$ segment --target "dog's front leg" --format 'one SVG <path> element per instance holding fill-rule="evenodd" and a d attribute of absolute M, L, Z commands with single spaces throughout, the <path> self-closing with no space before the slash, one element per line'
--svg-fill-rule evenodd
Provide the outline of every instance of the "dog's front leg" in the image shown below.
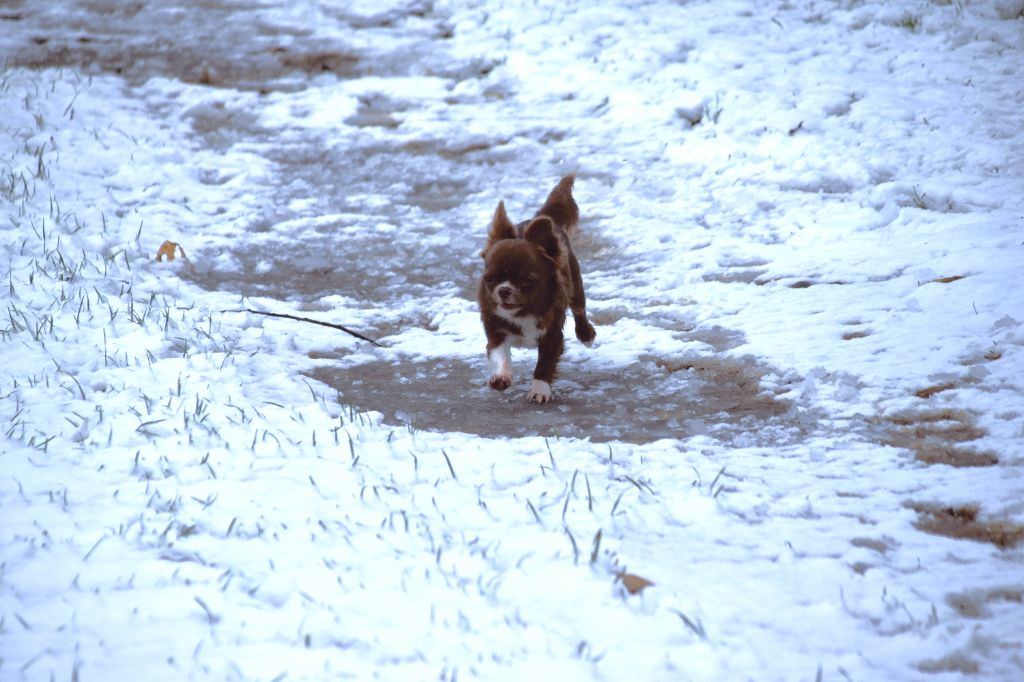
<path fill-rule="evenodd" d="M 497 390 L 505 390 L 512 384 L 511 357 L 511 338 L 503 337 L 499 341 L 489 342 L 487 348 L 488 356 L 492 369 L 492 374 L 488 383 L 491 388 Z"/>
<path fill-rule="evenodd" d="M 539 340 L 538 349 L 538 361 L 534 372 L 532 385 L 527 399 L 532 402 L 545 403 L 551 400 L 551 384 L 555 375 L 558 361 L 564 350 L 564 339 L 560 324 L 552 329 Z"/>

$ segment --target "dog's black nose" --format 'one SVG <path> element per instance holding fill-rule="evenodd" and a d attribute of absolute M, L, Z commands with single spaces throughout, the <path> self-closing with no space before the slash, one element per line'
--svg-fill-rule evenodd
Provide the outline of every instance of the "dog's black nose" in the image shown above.
<path fill-rule="evenodd" d="M 499 298 L 504 301 L 505 300 L 512 296 L 513 292 L 512 288 L 507 286 L 501 286 L 497 291 Z"/>

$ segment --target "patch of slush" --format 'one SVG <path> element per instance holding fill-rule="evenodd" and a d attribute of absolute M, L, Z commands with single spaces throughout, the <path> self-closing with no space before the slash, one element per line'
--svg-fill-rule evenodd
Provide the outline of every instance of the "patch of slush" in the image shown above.
<path fill-rule="evenodd" d="M 322 74 L 347 77 L 415 68 L 428 72 L 451 72 L 451 64 L 437 58 L 433 43 L 450 35 L 450 28 L 421 2 L 343 3 L 339 6 L 316 2 L 300 2 L 277 6 L 265 3 L 198 0 L 165 4 L 106 2 L 83 3 L 63 0 L 45 3 L 19 3 L 2 18 L 5 25 L 14 29 L 1 42 L 16 66 L 76 67 L 90 73 L 115 73 L 136 84 L 158 75 L 196 84 L 265 91 L 303 89 L 307 77 Z M 383 67 L 375 45 L 399 42 L 402 50 Z"/>
<path fill-rule="evenodd" d="M 516 352 L 514 364 L 520 373 L 510 389 L 499 393 L 485 387 L 486 363 L 454 359 L 430 360 L 401 359 L 363 363 L 343 368 L 324 363 L 309 375 L 335 389 L 341 402 L 360 409 L 377 408 L 390 421 L 433 430 L 464 432 L 490 437 L 543 436 L 638 443 L 706 435 L 733 446 L 763 446 L 793 443 L 806 436 L 812 418 L 759 386 L 766 370 L 755 363 L 703 357 L 685 368 L 673 369 L 650 359 L 619 368 L 589 365 L 583 351 L 563 360 L 553 388 L 555 401 L 542 407 L 525 401 L 535 353 Z"/>

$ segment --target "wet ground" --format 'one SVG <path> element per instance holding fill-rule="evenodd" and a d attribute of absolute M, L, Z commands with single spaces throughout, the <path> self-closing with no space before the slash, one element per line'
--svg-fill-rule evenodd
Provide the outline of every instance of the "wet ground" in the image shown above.
<path fill-rule="evenodd" d="M 197 144 L 207 149 L 252 148 L 272 165 L 271 178 L 250 188 L 263 206 L 244 227 L 246 235 L 226 260 L 235 267 L 210 266 L 225 254 L 200 247 L 190 252 L 198 267 L 193 276 L 202 287 L 288 301 L 298 310 L 322 308 L 322 298 L 341 294 L 385 310 L 397 300 L 420 302 L 427 311 L 448 295 L 473 300 L 485 224 L 478 224 L 483 201 L 490 207 L 500 197 L 487 195 L 499 184 L 524 187 L 518 199 L 540 202 L 548 188 L 533 181 L 558 177 L 565 169 L 558 164 L 576 152 L 557 115 L 547 119 L 534 115 L 490 135 L 463 135 L 459 117 L 479 115 L 480 101 L 463 111 L 458 96 L 434 103 L 428 112 L 422 100 L 382 95 L 365 97 L 340 129 L 294 126 L 285 130 L 262 127 L 260 114 L 271 99 L 317 87 L 316 75 L 330 74 L 339 78 L 429 76 L 448 79 L 450 87 L 487 76 L 494 60 L 453 57 L 447 53 L 448 19 L 424 2 L 370 14 L 338 9 L 297 9 L 293 17 L 266 19 L 266 32 L 234 31 L 233 16 L 266 12 L 259 4 L 195 0 L 170 7 L 141 3 L 108 6 L 69 2 L 36 3 L 25 0 L 0 6 L 0 24 L 17 66 L 74 66 L 93 73 L 118 73 L 137 86 L 156 76 L 249 95 L 187 113 Z M 378 360 L 352 365 L 326 353 L 311 376 L 337 389 L 341 402 L 425 429 L 503 436 L 545 435 L 639 442 L 704 434 L 742 445 L 790 442 L 816 428 L 813 417 L 760 388 L 760 378 L 773 370 L 754 361 L 707 357 L 682 364 L 676 359 L 645 357 L 627 367 L 594 366 L 576 345 L 562 362 L 553 405 L 538 406 L 525 403 L 533 354 L 516 354 L 516 384 L 503 394 L 487 390 L 482 332 L 479 360 L 424 361 L 383 352 Z M 928 417 L 884 427 L 889 443 L 924 453 L 921 459 L 987 466 L 996 459 L 968 448 L 981 435 L 960 428 L 954 443 L 933 443 L 934 423 Z M 600 219 L 589 215 L 583 205 L 583 235 L 575 247 L 585 271 L 630 280 L 613 243 L 602 237 Z M 684 319 L 670 324 L 681 345 L 698 340 L 720 352 L 739 345 L 742 339 L 726 330 L 696 330 Z M 419 115 L 447 117 L 447 136 L 411 136 L 402 120 Z M 497 120 L 522 114 L 512 105 L 501 108 L 515 93 L 497 92 L 486 95 Z M 318 23 L 352 38 L 345 44 L 318 38 Z M 603 180 L 583 169 L 579 177 L 597 184 Z M 144 29 L 155 21 L 164 27 L 158 36 Z M 383 335 L 389 323 L 383 321 L 369 335 Z M 628 315 L 642 319 L 641 302 Z M 651 326 L 664 328 L 664 320 L 646 320 Z"/>
<path fill-rule="evenodd" d="M 414 66 L 426 73 L 451 76 L 456 72 L 437 52 L 435 44 L 450 35 L 451 28 L 430 11 L 430 3 L 410 2 L 405 7 L 360 12 L 325 3 L 297 4 L 289 11 L 275 11 L 256 2 L 221 0 L 188 0 L 172 3 L 123 2 L 119 3 L 61 1 L 8 0 L 0 5 L 0 26 L 18 33 L 15 64 L 27 66 L 73 66 L 87 71 L 116 73 L 137 84 L 157 75 L 189 83 L 261 91 L 302 89 L 303 85 L 294 76 L 329 73 L 342 77 L 401 74 Z M 402 37 L 402 50 L 382 59 L 372 46 L 374 36 L 379 33 Z M 340 44 L 326 28 L 351 28 L 352 42 Z M 252 31 L 254 23 L 263 30 Z"/>
<path fill-rule="evenodd" d="M 619 369 L 588 366 L 583 349 L 564 358 L 554 386 L 555 401 L 540 406 L 525 401 L 535 355 L 524 352 L 513 355 L 517 379 L 510 389 L 499 393 L 485 387 L 486 363 L 454 359 L 437 362 L 381 360 L 345 369 L 326 364 L 310 375 L 339 390 L 341 401 L 361 408 L 382 411 L 389 419 L 425 429 L 466 432 L 489 436 L 516 436 L 577 437 L 600 441 L 647 442 L 665 438 L 680 438 L 702 434 L 746 445 L 779 444 L 801 438 L 810 425 L 789 402 L 761 391 L 758 383 L 767 369 L 751 363 L 705 357 L 681 367 L 650 358 Z"/>

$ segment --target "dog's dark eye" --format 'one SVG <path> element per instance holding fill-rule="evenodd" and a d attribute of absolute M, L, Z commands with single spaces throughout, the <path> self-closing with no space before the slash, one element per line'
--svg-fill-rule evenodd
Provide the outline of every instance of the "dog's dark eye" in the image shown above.
<path fill-rule="evenodd" d="M 534 276 L 527 276 L 522 282 L 522 288 L 527 289 L 531 288 L 537 284 L 537 278 Z"/>
<path fill-rule="evenodd" d="M 492 275 L 488 274 L 486 274 L 483 278 L 484 282 L 489 286 L 493 285 L 495 281 L 495 279 Z"/>

